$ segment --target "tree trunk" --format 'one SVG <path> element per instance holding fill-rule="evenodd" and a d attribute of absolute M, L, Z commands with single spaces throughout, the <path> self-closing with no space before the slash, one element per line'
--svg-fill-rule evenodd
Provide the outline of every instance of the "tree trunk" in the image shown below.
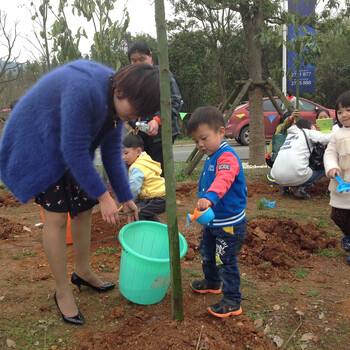
<path fill-rule="evenodd" d="M 249 163 L 253 165 L 260 165 L 265 164 L 265 156 L 266 150 L 264 126 L 263 105 L 263 90 L 262 86 L 256 85 L 249 90 L 249 98 L 250 106 L 249 117 L 250 121 L 249 128 Z M 263 16 L 262 9 L 259 9 L 254 16 L 250 16 L 244 17 L 242 14 L 242 20 L 245 34 L 248 45 L 249 59 L 249 78 L 253 81 L 262 81 L 262 51 L 259 36 L 262 30 Z"/>
<path fill-rule="evenodd" d="M 226 97 L 226 89 L 227 73 L 221 65 L 219 63 L 218 70 L 219 70 L 218 79 L 220 95 L 220 102 L 221 104 L 225 102 L 227 98 Z"/>

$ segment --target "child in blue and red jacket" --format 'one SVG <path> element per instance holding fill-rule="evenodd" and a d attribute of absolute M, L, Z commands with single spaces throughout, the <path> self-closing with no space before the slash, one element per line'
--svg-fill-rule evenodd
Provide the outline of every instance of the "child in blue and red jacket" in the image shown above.
<path fill-rule="evenodd" d="M 237 256 L 242 247 L 246 232 L 246 211 L 245 213 L 247 191 L 245 179 L 241 162 L 236 153 L 227 143 L 224 139 L 225 131 L 225 123 L 221 113 L 216 107 L 200 107 L 193 113 L 188 125 L 188 131 L 200 151 L 208 155 L 199 182 L 197 209 L 204 210 L 211 206 L 216 216 L 203 230 L 200 246 L 200 251 L 203 262 L 204 279 L 192 282 L 190 286 L 195 292 L 202 293 L 223 294 L 222 300 L 215 304 L 208 307 L 209 312 L 218 317 L 224 317 L 242 314 L 240 286 L 240 274 L 237 263 Z"/>

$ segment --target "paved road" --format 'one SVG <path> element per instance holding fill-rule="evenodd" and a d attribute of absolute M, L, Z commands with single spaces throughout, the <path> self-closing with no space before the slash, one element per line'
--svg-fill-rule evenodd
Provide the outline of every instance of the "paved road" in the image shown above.
<path fill-rule="evenodd" d="M 195 146 L 194 144 L 185 144 L 183 145 L 174 145 L 173 149 L 174 151 L 174 162 L 186 161 L 193 150 Z M 249 146 L 244 146 L 240 145 L 234 141 L 229 141 L 229 143 L 234 149 L 238 155 L 241 160 L 247 160 L 249 157 Z M 101 165 L 101 158 L 99 150 L 99 148 L 96 152 L 95 161 L 95 165 Z"/>
<path fill-rule="evenodd" d="M 195 146 L 194 145 L 188 145 L 174 146 L 174 161 L 177 162 L 182 161 L 186 161 L 193 150 Z M 238 144 L 234 142 L 229 142 L 229 143 L 234 149 L 241 160 L 245 160 L 249 158 L 249 146 L 243 146 Z"/>

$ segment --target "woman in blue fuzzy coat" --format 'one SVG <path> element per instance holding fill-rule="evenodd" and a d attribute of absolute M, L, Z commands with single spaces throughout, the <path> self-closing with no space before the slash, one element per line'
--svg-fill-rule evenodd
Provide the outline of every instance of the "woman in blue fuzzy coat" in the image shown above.
<path fill-rule="evenodd" d="M 147 64 L 130 65 L 121 69 L 116 73 L 107 67 L 95 62 L 80 60 L 70 63 L 54 70 L 44 76 L 20 99 L 11 113 L 3 131 L 0 143 L 0 179 L 20 201 L 26 202 L 34 197 L 36 202 L 42 206 L 45 218 L 45 223 L 42 234 L 44 249 L 56 282 L 56 289 L 54 299 L 64 321 L 75 324 L 84 324 L 84 318 L 76 306 L 66 273 L 66 238 L 67 212 L 71 217 L 71 229 L 75 253 L 75 271 L 72 276 L 71 282 L 78 286 L 85 285 L 99 292 L 107 291 L 115 287 L 114 283 L 101 281 L 91 270 L 89 263 L 92 207 L 99 202 L 103 219 L 109 223 L 118 224 L 119 220 L 117 206 L 95 168 L 93 162 L 94 152 L 100 145 L 102 161 L 112 187 L 129 220 L 138 219 L 137 210 L 129 186 L 127 174 L 122 157 L 122 138 L 123 122 L 133 119 L 137 116 L 148 116 L 159 110 L 159 73 Z"/>

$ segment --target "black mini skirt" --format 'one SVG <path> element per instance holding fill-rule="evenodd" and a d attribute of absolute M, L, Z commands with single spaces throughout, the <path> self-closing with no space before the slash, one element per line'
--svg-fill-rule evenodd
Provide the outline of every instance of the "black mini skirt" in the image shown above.
<path fill-rule="evenodd" d="M 52 212 L 63 213 L 69 213 L 71 218 L 76 217 L 79 213 L 90 209 L 100 202 L 95 199 L 91 199 L 78 184 L 68 169 L 59 180 L 44 191 L 38 194 L 35 198 L 35 202 L 40 205 L 45 209 Z"/>

